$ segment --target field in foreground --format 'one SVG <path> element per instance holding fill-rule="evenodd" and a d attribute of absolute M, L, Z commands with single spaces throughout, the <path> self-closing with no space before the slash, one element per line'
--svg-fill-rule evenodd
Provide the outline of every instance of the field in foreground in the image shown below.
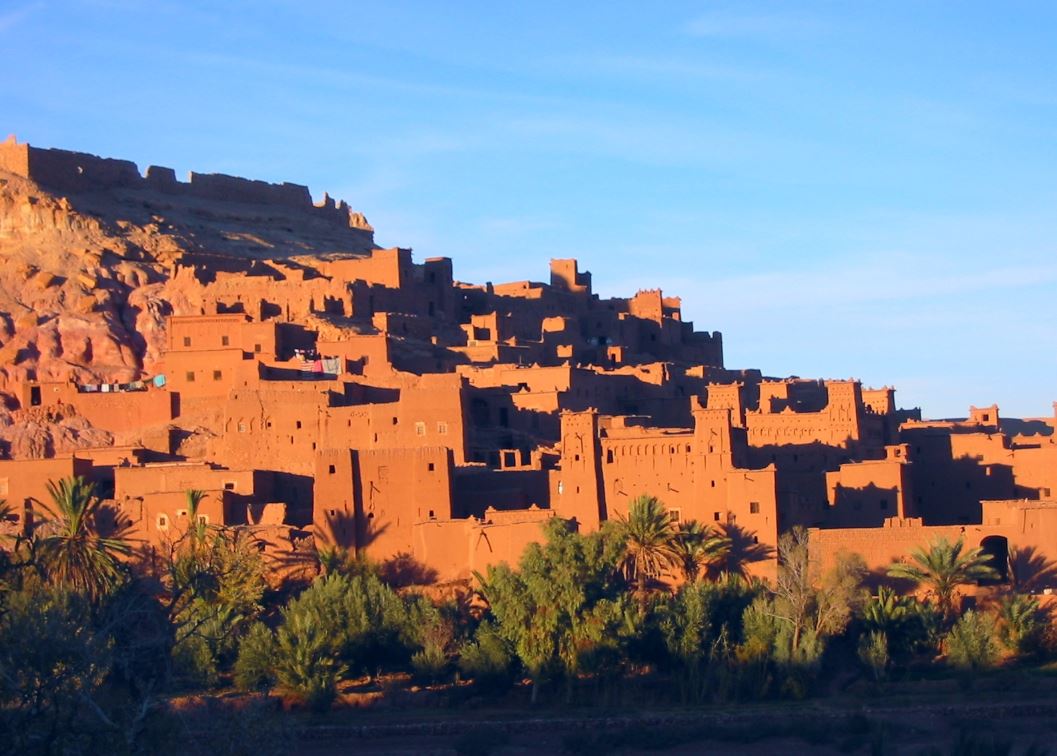
<path fill-rule="evenodd" d="M 1052 752 L 1057 741 L 1057 677 L 1047 670 L 1008 670 L 976 678 L 971 685 L 954 678 L 863 686 L 807 702 L 657 708 L 635 705 L 629 691 L 615 707 L 559 705 L 531 708 L 508 696 L 501 704 L 465 695 L 451 689 L 398 688 L 390 682 L 384 698 L 367 707 L 359 706 L 371 699 L 368 685 L 343 697 L 343 704 L 323 716 L 285 709 L 277 697 L 223 696 L 174 700 L 180 724 L 172 742 L 193 752 L 296 753 L 318 756 L 345 753 L 394 754 L 660 753 L 764 754 L 768 753 L 877 754 L 1039 754 Z"/>

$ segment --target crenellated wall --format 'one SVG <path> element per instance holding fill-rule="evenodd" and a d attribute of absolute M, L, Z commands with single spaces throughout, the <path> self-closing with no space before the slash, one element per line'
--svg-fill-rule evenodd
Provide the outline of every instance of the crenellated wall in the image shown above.
<path fill-rule="evenodd" d="M 0 145 L 0 169 L 27 178 L 50 190 L 72 194 L 120 188 L 137 188 L 216 202 L 233 202 L 281 207 L 306 213 L 333 223 L 368 232 L 374 232 L 361 213 L 354 213 L 344 201 L 336 202 L 326 194 L 320 204 L 314 204 L 307 187 L 287 182 L 276 184 L 220 174 L 206 174 L 191 172 L 189 182 L 180 182 L 171 168 L 150 166 L 143 177 L 135 163 L 66 150 L 37 148 L 25 143 L 20 144 L 13 136 Z"/>

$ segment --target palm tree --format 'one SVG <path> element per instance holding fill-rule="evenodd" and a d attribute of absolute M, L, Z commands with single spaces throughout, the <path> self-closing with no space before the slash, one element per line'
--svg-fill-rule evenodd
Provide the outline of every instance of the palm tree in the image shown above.
<path fill-rule="evenodd" d="M 196 550 L 205 543 L 206 538 L 209 528 L 204 518 L 200 518 L 198 512 L 199 506 L 205 495 L 202 490 L 194 489 L 189 489 L 185 491 L 186 499 L 188 524 L 186 534 L 190 542 L 192 550 Z"/>
<path fill-rule="evenodd" d="M 42 524 L 43 535 L 38 543 L 42 567 L 50 579 L 66 587 L 84 592 L 93 600 L 109 591 L 120 579 L 122 570 L 119 558 L 130 553 L 130 547 L 123 537 L 102 537 L 97 528 L 96 518 L 103 501 L 95 495 L 94 486 L 80 475 L 60 480 L 57 485 L 54 481 L 48 481 L 47 488 L 55 508 L 43 507 L 49 516 Z"/>
<path fill-rule="evenodd" d="M 641 495 L 631 503 L 627 518 L 618 515 L 619 531 L 625 542 L 626 553 L 623 566 L 627 580 L 636 582 L 639 598 L 645 598 L 649 580 L 658 576 L 667 568 L 676 564 L 678 559 L 673 546 L 675 533 L 670 513 L 655 496 Z"/>
<path fill-rule="evenodd" d="M 703 569 L 724 558 L 731 548 L 731 539 L 718 534 L 694 519 L 679 524 L 673 540 L 673 550 L 688 582 L 695 582 Z"/>
<path fill-rule="evenodd" d="M 999 577 L 998 573 L 989 563 L 993 557 L 978 547 L 963 551 L 965 542 L 961 539 L 952 544 L 945 538 L 939 538 L 926 548 L 917 548 L 910 554 L 912 562 L 896 563 L 887 570 L 890 577 L 907 579 L 928 586 L 942 614 L 948 619 L 953 616 L 953 600 L 957 586 L 980 580 L 993 580 Z"/>

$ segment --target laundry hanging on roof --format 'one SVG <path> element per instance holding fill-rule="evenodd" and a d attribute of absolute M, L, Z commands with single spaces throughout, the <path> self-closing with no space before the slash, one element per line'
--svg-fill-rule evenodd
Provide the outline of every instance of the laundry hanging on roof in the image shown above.
<path fill-rule="evenodd" d="M 330 375 L 338 375 L 341 371 L 341 357 L 327 357 L 323 359 L 323 372 Z"/>

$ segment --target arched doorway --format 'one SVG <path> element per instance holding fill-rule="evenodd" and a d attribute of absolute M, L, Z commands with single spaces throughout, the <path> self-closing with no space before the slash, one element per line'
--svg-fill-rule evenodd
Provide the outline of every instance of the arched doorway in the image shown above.
<path fill-rule="evenodd" d="M 983 552 L 988 558 L 988 563 L 1000 576 L 998 580 L 981 580 L 979 584 L 988 584 L 1003 583 L 1008 580 L 1008 561 L 1009 557 L 1008 546 L 1008 539 L 1003 536 L 986 536 L 981 542 L 980 546 Z"/>

